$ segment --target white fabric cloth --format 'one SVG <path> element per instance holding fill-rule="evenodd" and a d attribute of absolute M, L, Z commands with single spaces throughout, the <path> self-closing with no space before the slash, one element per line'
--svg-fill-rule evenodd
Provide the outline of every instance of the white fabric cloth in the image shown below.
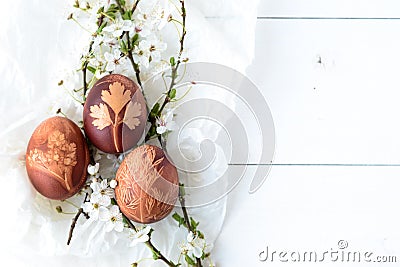
<path fill-rule="evenodd" d="M 0 195 L 2 202 L 2 214 L 0 224 L 0 254 L 2 261 L 14 266 L 128 266 L 138 257 L 149 252 L 142 246 L 129 248 L 124 234 L 104 234 L 99 225 L 91 225 L 81 220 L 75 231 L 71 247 L 65 245 L 72 217 L 55 213 L 56 202 L 47 200 L 37 194 L 29 183 L 26 173 L 23 159 L 28 140 L 36 126 L 43 120 L 54 115 L 55 110 L 60 106 L 64 107 L 63 111 L 76 121 L 80 120 L 81 111 L 57 84 L 66 72 L 71 72 L 79 61 L 80 54 L 87 39 L 75 23 L 66 20 L 72 3 L 63 1 L 28 1 L 16 0 L 2 3 L 2 8 L 7 11 L 0 16 L 0 93 L 0 116 L 3 126 L 0 130 L 0 177 L 3 188 Z M 200 1 L 187 1 L 187 27 L 188 33 L 185 52 L 191 62 L 202 61 L 221 63 L 243 72 L 251 62 L 254 52 L 254 37 L 256 18 L 257 0 L 242 1 L 238 0 L 204 0 Z M 200 229 L 205 232 L 207 241 L 212 242 L 217 238 L 223 224 L 226 198 L 207 207 L 190 210 L 191 215 L 200 222 Z M 178 229 L 171 217 L 151 226 L 156 229 L 154 236 L 154 241 L 162 251 L 174 258 L 179 254 L 177 244 L 186 239 L 185 232 Z"/>

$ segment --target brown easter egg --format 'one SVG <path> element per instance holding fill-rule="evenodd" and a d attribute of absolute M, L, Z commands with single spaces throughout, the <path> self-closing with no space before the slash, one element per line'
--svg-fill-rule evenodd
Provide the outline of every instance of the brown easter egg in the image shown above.
<path fill-rule="evenodd" d="M 83 117 L 85 133 L 93 144 L 102 151 L 109 153 L 120 153 L 128 150 L 135 146 L 144 134 L 145 127 L 147 119 L 147 112 L 145 100 L 138 85 L 127 77 L 117 74 L 112 74 L 104 77 L 97 81 L 91 89 L 88 95 L 84 106 Z"/>
<path fill-rule="evenodd" d="M 115 189 L 116 200 L 122 212 L 130 219 L 137 222 L 146 224 L 156 222 L 166 217 L 172 210 L 177 199 L 179 190 L 178 174 L 175 166 L 169 162 L 162 149 L 151 145 L 143 145 L 133 150 L 123 161 L 118 170 L 116 176 L 117 185 Z"/>
<path fill-rule="evenodd" d="M 42 122 L 34 131 L 29 141 L 26 153 L 26 171 L 33 186 L 39 193 L 48 198 L 58 200 L 64 200 L 76 194 L 83 186 L 86 180 L 87 172 L 87 167 L 89 163 L 89 151 L 84 137 L 80 129 L 75 123 L 68 119 L 63 117 L 52 117 Z"/>

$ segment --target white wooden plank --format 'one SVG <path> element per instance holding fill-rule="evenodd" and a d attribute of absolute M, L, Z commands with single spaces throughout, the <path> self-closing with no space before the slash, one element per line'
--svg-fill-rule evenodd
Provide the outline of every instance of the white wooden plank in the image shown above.
<path fill-rule="evenodd" d="M 374 256 L 381 255 L 396 255 L 399 261 L 400 232 L 398 228 L 400 221 L 397 210 L 400 197 L 398 193 L 400 167 L 273 167 L 269 178 L 259 191 L 252 195 L 247 194 L 248 184 L 242 183 L 229 195 L 226 222 L 215 247 L 214 255 L 217 261 L 217 266 L 310 266 L 310 262 L 288 262 L 282 263 L 277 260 L 262 262 L 258 260 L 258 254 L 268 246 L 271 250 L 290 251 L 315 251 L 319 253 L 320 259 L 323 251 L 332 251 L 339 250 L 337 244 L 339 240 L 346 240 L 349 245 L 347 251 L 372 251 Z M 318 266 L 333 266 L 330 256 L 324 262 L 318 262 Z M 343 265 L 359 267 L 366 266 L 364 261 Z"/>
<path fill-rule="evenodd" d="M 258 15 L 268 17 L 281 17 L 279 16 L 290 17 L 308 16 L 315 17 L 400 17 L 400 15 L 398 11 L 400 6 L 400 2 L 395 0 L 326 0 L 322 1 L 318 0 L 261 0 L 258 9 Z"/>
<path fill-rule="evenodd" d="M 264 94 L 274 116 L 277 142 L 275 163 L 400 163 L 400 92 L 399 87 L 400 37 L 398 33 L 400 21 L 371 21 L 323 20 L 269 21 L 263 20 L 258 22 L 256 38 L 256 52 L 254 62 L 248 70 L 249 75 Z"/>

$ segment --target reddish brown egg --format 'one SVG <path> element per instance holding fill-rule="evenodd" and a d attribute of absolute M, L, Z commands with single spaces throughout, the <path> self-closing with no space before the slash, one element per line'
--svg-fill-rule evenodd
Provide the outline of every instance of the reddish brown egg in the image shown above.
<path fill-rule="evenodd" d="M 133 150 L 124 160 L 117 171 L 116 178 L 118 184 L 115 190 L 116 200 L 122 212 L 131 220 L 141 223 L 152 223 L 160 220 L 166 217 L 172 210 L 177 199 L 179 190 L 178 175 L 176 168 L 167 159 L 162 149 L 151 145 L 143 145 Z"/>
<path fill-rule="evenodd" d="M 75 123 L 68 119 L 63 117 L 52 117 L 41 123 L 35 130 L 32 135 L 28 144 L 26 155 L 26 167 L 27 173 L 32 184 L 37 191 L 44 196 L 51 199 L 63 200 L 72 196 L 78 192 L 83 186 L 86 180 L 87 172 L 87 167 L 89 163 L 89 151 L 83 135 L 80 129 Z"/>
<path fill-rule="evenodd" d="M 102 151 L 109 153 L 118 153 L 126 151 L 134 147 L 144 134 L 147 117 L 146 103 L 138 85 L 127 77 L 117 74 L 112 74 L 104 77 L 97 81 L 88 94 L 84 107 L 83 116 L 85 133 L 93 144 Z"/>

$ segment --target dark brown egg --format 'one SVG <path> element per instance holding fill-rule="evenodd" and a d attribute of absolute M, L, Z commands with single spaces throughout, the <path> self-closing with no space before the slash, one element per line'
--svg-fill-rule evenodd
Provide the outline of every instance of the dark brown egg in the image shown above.
<path fill-rule="evenodd" d="M 167 159 L 162 149 L 151 145 L 142 145 L 131 152 L 124 160 L 117 171 L 116 178 L 118 184 L 115 190 L 116 200 L 122 212 L 130 219 L 137 222 L 146 224 L 156 222 L 166 217 L 172 210 L 177 199 L 179 190 L 178 175 L 176 168 Z"/>
<path fill-rule="evenodd" d="M 134 147 L 144 134 L 147 116 L 146 102 L 137 84 L 125 76 L 116 74 L 112 74 L 104 77 L 97 81 L 88 94 L 84 107 L 83 116 L 85 133 L 93 144 L 102 151 L 109 153 L 118 153 L 126 151 Z"/>
<path fill-rule="evenodd" d="M 87 172 L 87 167 L 89 163 L 89 151 L 84 137 L 80 129 L 75 123 L 68 119 L 63 117 L 52 117 L 41 123 L 35 130 L 32 135 L 28 144 L 26 155 L 26 169 L 30 180 L 35 189 L 44 196 L 51 199 L 62 200 L 69 198 L 78 192 L 83 186 L 86 180 Z"/>

